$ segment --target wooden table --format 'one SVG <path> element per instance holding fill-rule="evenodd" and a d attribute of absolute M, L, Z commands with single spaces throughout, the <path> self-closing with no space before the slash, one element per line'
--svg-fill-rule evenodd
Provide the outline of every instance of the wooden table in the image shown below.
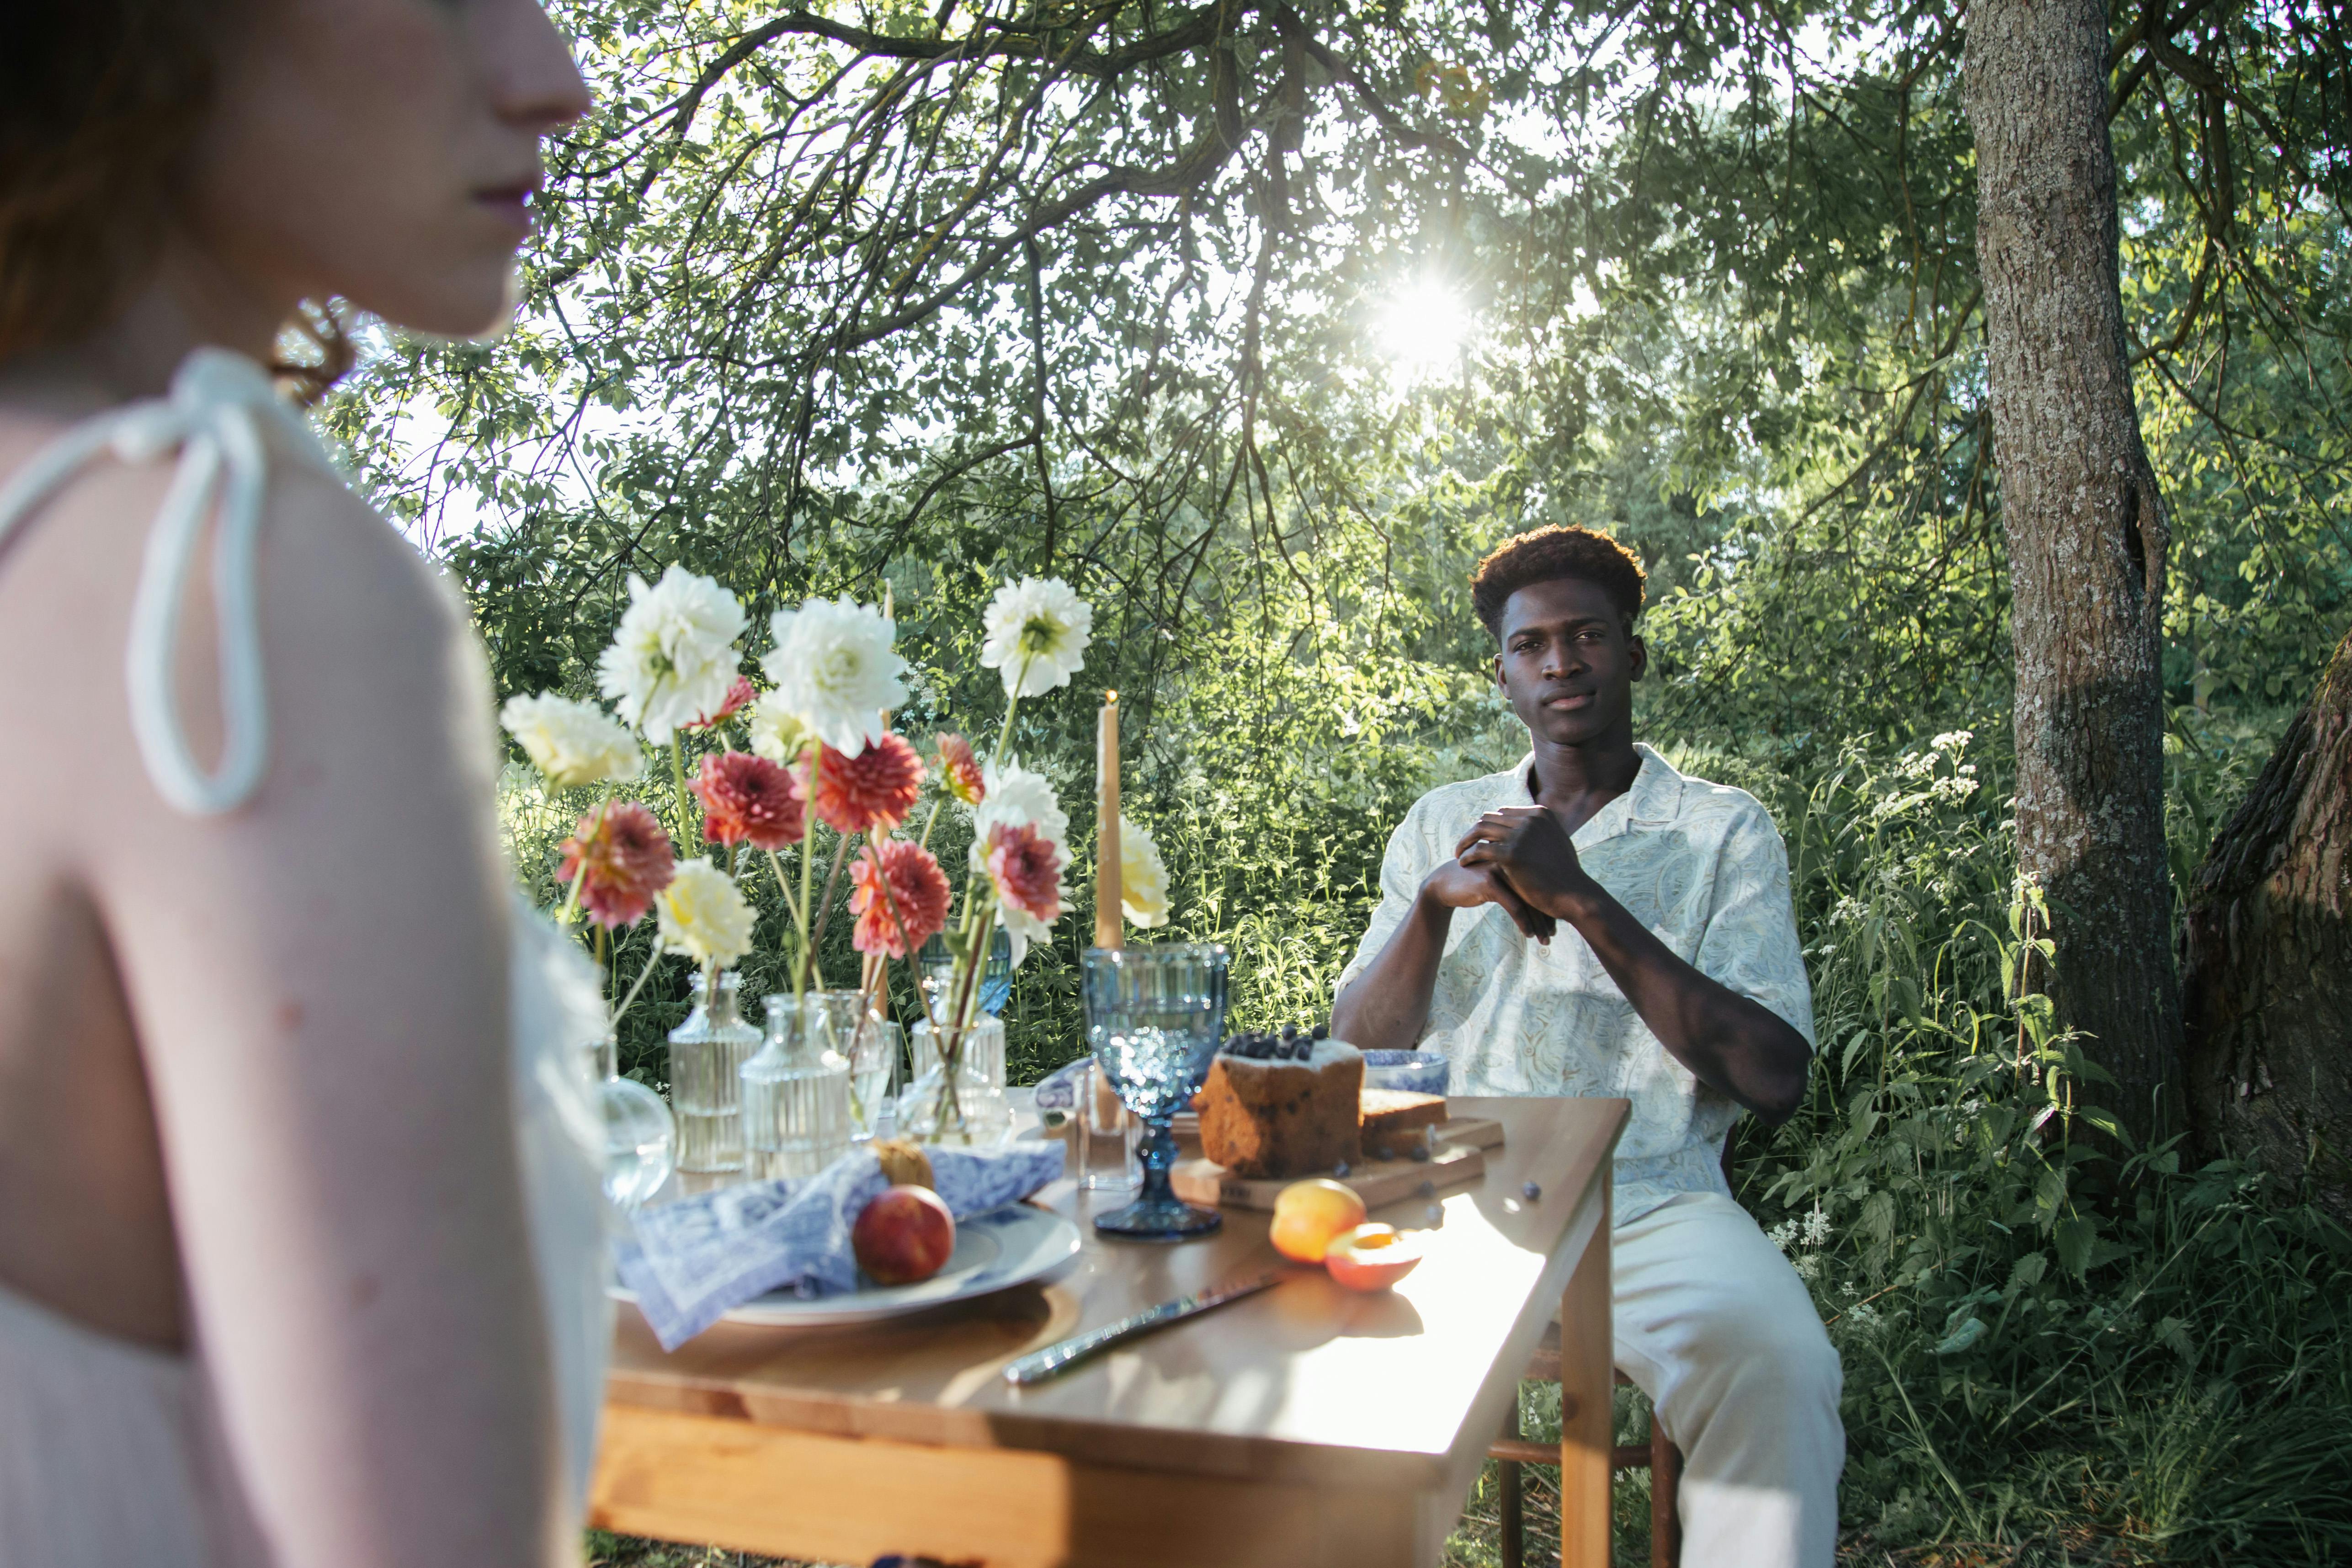
<path fill-rule="evenodd" d="M 786 1333 L 722 1324 L 671 1354 L 663 1354 L 634 1309 L 622 1310 L 590 1517 L 613 1531 L 831 1563 L 863 1564 L 891 1552 L 996 1568 L 1360 1568 L 1435 1563 L 1553 1311 L 1563 1323 L 1563 1568 L 1600 1568 L 1610 1561 L 1610 1158 L 1630 1108 L 1623 1099 L 1456 1100 L 1455 1113 L 1498 1117 L 1507 1131 L 1482 1181 L 1375 1211 L 1401 1228 L 1440 1224 L 1425 1261 L 1390 1294 L 1350 1295 L 1312 1268 L 1269 1291 L 1131 1343 L 1047 1384 L 1016 1390 L 1000 1374 L 1014 1355 L 1275 1261 L 1264 1215 L 1231 1209 L 1215 1237 L 1173 1246 L 1102 1241 L 1091 1231 L 1089 1198 L 1059 1182 L 1036 1199 L 1078 1221 L 1086 1250 L 1059 1281 L 881 1325 Z"/>

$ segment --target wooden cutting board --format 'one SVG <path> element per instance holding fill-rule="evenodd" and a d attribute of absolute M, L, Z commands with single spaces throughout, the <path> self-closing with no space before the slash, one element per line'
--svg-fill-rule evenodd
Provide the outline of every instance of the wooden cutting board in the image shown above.
<path fill-rule="evenodd" d="M 1502 1124 L 1490 1119 L 1456 1117 L 1433 1130 L 1433 1153 L 1428 1160 L 1373 1160 L 1352 1166 L 1347 1176 L 1333 1177 L 1358 1193 L 1369 1209 L 1418 1195 L 1424 1196 L 1481 1177 L 1486 1168 L 1485 1150 L 1503 1144 Z M 1178 1197 L 1192 1203 L 1270 1211 L 1282 1189 L 1301 1177 L 1252 1178 L 1239 1176 L 1203 1156 L 1181 1160 L 1171 1170 L 1171 1184 Z"/>
<path fill-rule="evenodd" d="M 1504 1139 L 1503 1123 L 1491 1118 L 1453 1116 L 1433 1129 L 1433 1143 L 1439 1146 L 1457 1145 L 1481 1148 L 1500 1147 Z M 1172 1118 L 1171 1128 L 1178 1140 L 1197 1142 L 1199 1135 L 1199 1120 L 1197 1113 L 1184 1112 Z"/>

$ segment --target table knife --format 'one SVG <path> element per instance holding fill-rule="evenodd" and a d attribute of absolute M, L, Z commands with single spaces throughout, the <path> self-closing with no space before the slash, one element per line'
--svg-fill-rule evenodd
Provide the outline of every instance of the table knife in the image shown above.
<path fill-rule="evenodd" d="M 1011 1361 L 1003 1371 L 1007 1382 L 1025 1386 L 1050 1378 L 1083 1359 L 1125 1341 L 1270 1288 L 1287 1276 L 1278 1268 L 1260 1275 L 1229 1282 L 1154 1306 L 1099 1328 L 1064 1340 Z"/>

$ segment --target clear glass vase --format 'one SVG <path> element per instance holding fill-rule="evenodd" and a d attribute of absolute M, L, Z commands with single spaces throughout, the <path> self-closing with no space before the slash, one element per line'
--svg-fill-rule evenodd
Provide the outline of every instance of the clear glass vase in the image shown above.
<path fill-rule="evenodd" d="M 799 1178 L 815 1175 L 849 1148 L 852 1135 L 850 1065 L 840 1048 L 842 1032 L 854 1033 L 865 1000 L 859 992 L 816 993 L 800 1000 L 782 993 L 767 998 L 767 1034 L 760 1052 L 741 1066 L 742 1134 L 749 1179 Z M 836 1027 L 843 996 L 857 1005 Z"/>
<path fill-rule="evenodd" d="M 745 1166 L 740 1084 L 741 1066 L 761 1046 L 761 1031 L 740 1017 L 736 971 L 707 973 L 697 1004 L 686 1020 L 668 1036 L 671 1103 L 677 1124 L 676 1168 L 680 1190 L 692 1194 L 743 1180 Z"/>
<path fill-rule="evenodd" d="M 921 1142 L 982 1147 L 1001 1142 L 1010 1128 L 1010 1109 L 1005 1097 L 1005 1029 L 1001 1019 L 982 1015 L 963 1030 L 952 1078 L 942 1061 L 929 1020 L 918 1020 L 910 1030 L 910 1052 L 916 1075 L 898 1103 L 898 1134 Z"/>
<path fill-rule="evenodd" d="M 659 1189 L 672 1171 L 677 1127 L 668 1105 L 651 1089 L 617 1072 L 617 1036 L 609 1034 L 585 1048 L 604 1129 L 603 1186 L 611 1203 L 625 1211 L 635 1209 Z"/>

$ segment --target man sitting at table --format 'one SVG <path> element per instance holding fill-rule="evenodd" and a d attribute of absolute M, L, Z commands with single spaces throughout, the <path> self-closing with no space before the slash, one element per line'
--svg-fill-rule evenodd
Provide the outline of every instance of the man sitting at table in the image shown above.
<path fill-rule="evenodd" d="M 1683 775 L 1633 735 L 1631 687 L 1644 671 L 1643 569 L 1614 539 L 1580 528 L 1547 527 L 1512 538 L 1485 559 L 1473 578 L 1474 608 L 1498 643 L 1494 678 L 1532 737 L 1532 755 L 1504 772 L 1433 789 L 1412 807 L 1388 843 L 1380 904 L 1335 998 L 1333 1033 L 1363 1049 L 1423 1048 L 1449 1057 L 1454 1093 L 1625 1096 L 1633 1108 L 1614 1161 L 1613 1322 L 1616 1364 L 1652 1397 L 1664 1430 L 1686 1456 L 1680 1507 L 1689 1568 L 1817 1568 L 1833 1561 L 1843 1450 L 1840 1364 L 1801 1278 L 1729 1193 L 1719 1166 L 1726 1134 L 1743 1108 L 1771 1125 L 1790 1116 L 1805 1091 L 1812 1021 L 1783 844 L 1769 816 L 1749 794 Z"/>

